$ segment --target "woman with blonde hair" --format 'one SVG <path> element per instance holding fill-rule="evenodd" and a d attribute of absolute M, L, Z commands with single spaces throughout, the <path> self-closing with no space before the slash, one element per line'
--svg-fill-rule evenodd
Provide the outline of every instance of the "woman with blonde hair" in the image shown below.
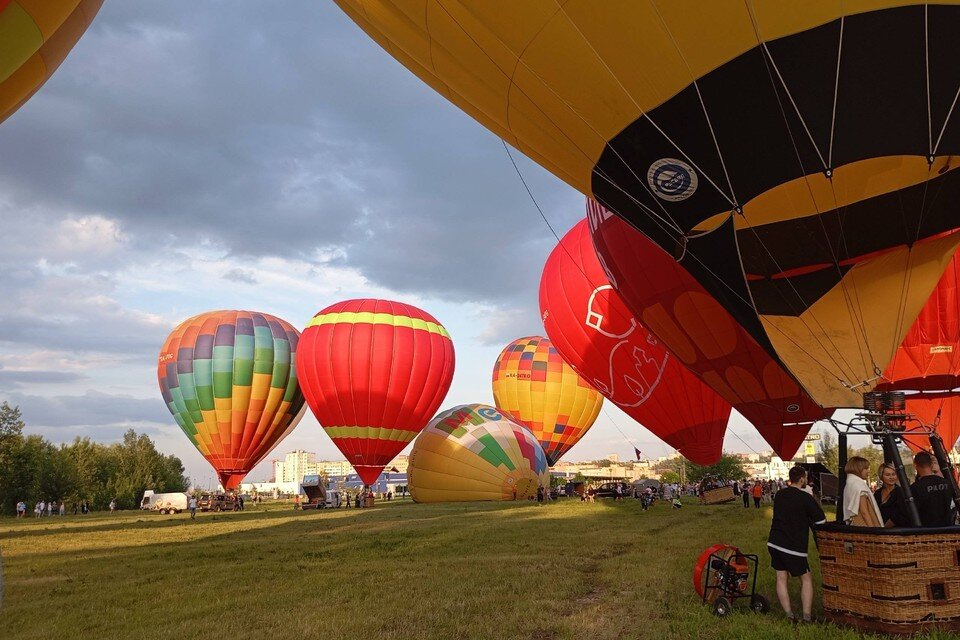
<path fill-rule="evenodd" d="M 909 526 L 910 522 L 906 515 L 905 498 L 903 492 L 898 483 L 897 471 L 892 463 L 882 463 L 878 469 L 878 476 L 880 485 L 873 495 L 879 507 L 883 522 L 885 527 Z"/>
<path fill-rule="evenodd" d="M 854 526 L 883 527 L 883 520 L 880 510 L 867 482 L 870 465 L 868 460 L 858 455 L 850 458 L 845 467 L 846 479 L 843 498 L 843 506 L 845 522 Z"/>

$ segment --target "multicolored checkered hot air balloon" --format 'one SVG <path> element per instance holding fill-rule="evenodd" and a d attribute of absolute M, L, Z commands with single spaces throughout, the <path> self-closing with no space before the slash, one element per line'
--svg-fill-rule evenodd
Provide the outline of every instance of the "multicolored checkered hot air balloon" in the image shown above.
<path fill-rule="evenodd" d="M 532 336 L 518 339 L 507 345 L 497 359 L 493 373 L 493 393 L 498 408 L 532 431 L 542 445 L 551 466 L 580 440 L 596 419 L 602 406 L 603 398 L 592 386 L 566 363 L 547 338 Z"/>
<path fill-rule="evenodd" d="M 56 70 L 89 26 L 102 5 L 103 0 L 0 0 L 0 123 L 10 116 L 37 91 Z"/>
<path fill-rule="evenodd" d="M 159 356 L 158 379 L 163 397 L 170 411 L 184 432 L 217 472 L 224 489 L 236 489 L 245 475 L 259 462 L 296 426 L 304 411 L 304 398 L 298 383 L 296 355 L 299 332 L 286 321 L 265 313 L 245 311 L 212 311 L 190 318 L 179 325 L 168 337 Z"/>
<path fill-rule="evenodd" d="M 384 467 L 420 432 L 435 413 L 449 390 L 455 366 L 454 347 L 448 333 L 433 316 L 411 305 L 376 299 L 359 299 L 337 303 L 317 313 L 304 330 L 299 347 L 300 377 L 307 402 L 323 428 L 367 485 L 374 483 Z"/>
<path fill-rule="evenodd" d="M 408 471 L 408 484 L 413 499 L 420 503 L 499 500 L 525 500 L 535 496 L 538 486 L 549 487 L 549 468 L 546 456 L 535 436 L 526 428 L 514 422 L 495 408 L 480 403 L 455 407 L 438 414 L 417 438 L 410 456 Z"/>

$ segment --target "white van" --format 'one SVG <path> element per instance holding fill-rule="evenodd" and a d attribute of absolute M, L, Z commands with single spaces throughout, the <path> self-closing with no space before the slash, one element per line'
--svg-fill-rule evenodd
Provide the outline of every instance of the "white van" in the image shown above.
<path fill-rule="evenodd" d="M 146 490 L 140 506 L 141 510 L 149 510 L 158 511 L 162 514 L 171 513 L 177 513 L 187 510 L 189 498 L 186 493 L 163 493 L 159 494 L 155 493 L 151 490 Z"/>

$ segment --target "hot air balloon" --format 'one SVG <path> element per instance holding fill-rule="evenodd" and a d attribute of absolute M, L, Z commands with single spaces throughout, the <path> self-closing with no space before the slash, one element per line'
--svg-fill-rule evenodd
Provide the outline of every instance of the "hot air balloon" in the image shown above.
<path fill-rule="evenodd" d="M 212 311 L 190 318 L 179 325 L 168 337 L 159 355 L 158 380 L 164 401 L 180 427 L 216 471 L 225 490 L 236 489 L 245 475 L 271 451 L 298 423 L 304 411 L 304 399 L 299 387 L 296 355 L 299 332 L 285 321 L 269 314 L 249 311 Z"/>
<path fill-rule="evenodd" d="M 412 441 L 435 413 L 449 390 L 455 366 L 454 347 L 447 331 L 433 316 L 411 305 L 384 300 L 362 299 L 340 302 L 323 309 L 311 319 L 301 338 L 299 354 L 301 384 L 308 403 L 323 428 L 367 485 L 374 483 L 384 467 Z"/>
<path fill-rule="evenodd" d="M 500 354 L 494 366 L 492 383 L 496 407 L 530 430 L 540 442 L 551 466 L 579 441 L 596 420 L 604 398 L 583 378 L 566 363 L 547 338 L 536 336 L 519 338 L 507 345 Z"/>
<path fill-rule="evenodd" d="M 945 272 L 884 373 L 885 381 L 878 386 L 877 390 L 896 390 L 908 392 L 906 413 L 914 416 L 926 425 L 934 425 L 949 451 L 960 436 L 960 425 L 955 421 L 960 420 L 960 297 L 957 292 L 960 279 L 960 265 L 956 256 Z M 929 441 L 924 437 L 905 438 L 905 442 L 915 450 L 929 448 Z"/>
<path fill-rule="evenodd" d="M 661 340 L 675 357 L 732 405 L 753 424 L 778 455 L 784 459 L 792 459 L 814 421 L 830 416 L 830 412 L 822 409 L 804 392 L 788 372 L 784 370 L 686 270 L 651 241 L 592 200 L 587 201 L 587 212 L 598 257 L 623 300 L 641 322 Z"/>
<path fill-rule="evenodd" d="M 663 0 L 600 3 L 589 0 L 499 3 L 447 0 L 411 5 L 401 0 L 336 0 L 342 10 L 402 64 L 496 134 L 636 228 L 686 269 L 719 310 L 702 318 L 733 319 L 760 350 L 820 407 L 861 406 L 862 394 L 873 390 L 960 242 L 954 204 L 960 193 L 960 118 L 954 116 L 960 67 L 953 52 L 960 6 L 880 0 L 851 3 L 768 3 L 722 0 L 694 5 Z"/>
<path fill-rule="evenodd" d="M 721 457 L 724 435 L 731 410 L 731 405 L 691 373 L 635 318 L 610 284 L 595 252 L 586 220 L 582 220 L 568 232 L 547 259 L 540 282 L 540 307 L 543 324 L 552 344 L 567 363 L 602 394 L 629 415 L 692 461 L 704 465 L 714 464 Z"/>
<path fill-rule="evenodd" d="M 104 0 L 0 0 L 0 123 L 10 116 L 39 89 L 56 70 L 92 22 Z"/>
<path fill-rule="evenodd" d="M 409 489 L 414 500 L 421 503 L 502 500 L 525 500 L 536 496 L 538 486 L 549 487 L 549 469 L 547 459 L 538 441 L 530 431 L 514 422 L 495 408 L 480 403 L 455 407 L 438 414 L 417 438 L 409 459 L 408 475 Z"/>

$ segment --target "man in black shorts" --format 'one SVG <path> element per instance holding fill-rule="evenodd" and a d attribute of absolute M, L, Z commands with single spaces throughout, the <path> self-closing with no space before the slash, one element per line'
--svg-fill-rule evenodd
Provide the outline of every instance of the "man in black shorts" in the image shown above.
<path fill-rule="evenodd" d="M 778 600 L 788 618 L 794 619 L 788 589 L 788 576 L 799 577 L 801 581 L 801 600 L 803 621 L 810 621 L 812 613 L 813 587 L 808 561 L 809 533 L 813 525 L 825 522 L 825 514 L 812 496 L 803 490 L 806 483 L 806 469 L 797 465 L 789 470 L 789 481 L 784 489 L 777 492 L 774 502 L 773 518 L 767 547 L 771 557 L 771 564 L 776 572 L 776 588 Z"/>
<path fill-rule="evenodd" d="M 914 465 L 917 478 L 911 486 L 911 490 L 920 518 L 922 527 L 938 527 L 949 526 L 954 523 L 953 504 L 953 496 L 952 491 L 948 483 L 939 472 L 939 468 L 931 454 L 922 450 L 914 456 Z"/>

